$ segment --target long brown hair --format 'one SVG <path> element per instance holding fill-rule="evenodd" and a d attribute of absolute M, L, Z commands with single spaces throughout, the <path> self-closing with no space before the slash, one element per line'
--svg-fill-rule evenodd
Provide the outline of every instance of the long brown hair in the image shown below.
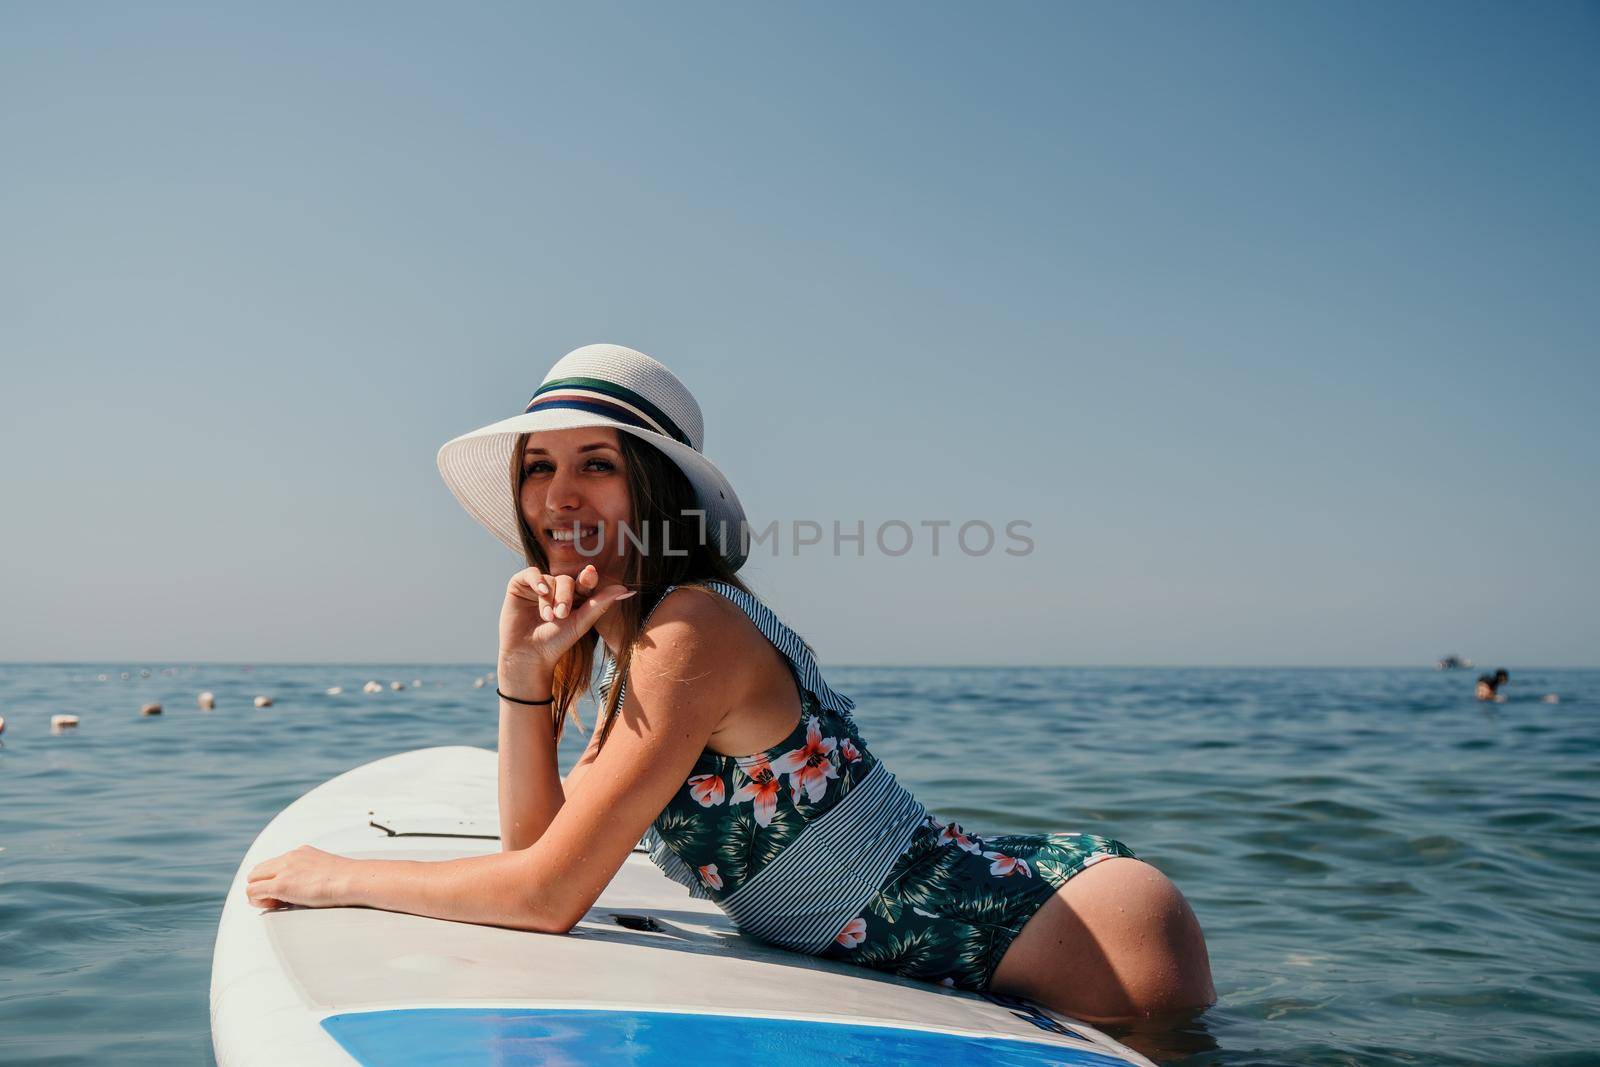
<path fill-rule="evenodd" d="M 622 619 L 616 681 L 608 692 L 599 695 L 600 745 L 620 711 L 619 700 L 642 623 L 668 586 L 712 580 L 722 581 L 750 593 L 717 548 L 702 538 L 695 491 L 681 469 L 663 452 L 625 431 L 616 431 L 626 473 L 634 534 L 624 573 L 623 584 L 640 594 L 612 605 L 607 614 Z M 583 731 L 574 706 L 591 687 L 599 635 L 591 628 L 557 663 L 552 682 L 554 735 L 559 742 L 569 713 Z M 529 434 L 520 434 L 511 458 L 513 497 L 523 551 L 528 564 L 547 571 L 548 560 L 522 513 L 523 456 Z M 623 532 L 608 530 L 605 551 L 617 551 Z"/>

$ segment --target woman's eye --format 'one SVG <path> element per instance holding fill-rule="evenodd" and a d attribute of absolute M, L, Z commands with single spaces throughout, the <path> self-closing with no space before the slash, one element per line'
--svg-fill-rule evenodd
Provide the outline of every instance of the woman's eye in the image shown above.
<path fill-rule="evenodd" d="M 547 473 L 554 469 L 550 461 L 540 460 L 525 465 L 522 472 L 524 478 L 540 473 Z M 600 458 L 592 458 L 585 462 L 585 469 L 604 473 L 614 471 L 616 466 L 612 461 Z"/>

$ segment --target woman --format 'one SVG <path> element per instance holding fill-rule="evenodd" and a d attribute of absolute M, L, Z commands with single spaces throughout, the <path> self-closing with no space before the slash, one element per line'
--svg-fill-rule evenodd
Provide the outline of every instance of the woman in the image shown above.
<path fill-rule="evenodd" d="M 1499 688 L 1509 680 L 1508 672 L 1503 669 L 1499 669 L 1492 675 L 1487 674 L 1481 675 L 1477 681 L 1475 689 L 1476 699 L 1481 702 L 1505 702 L 1505 697 L 1499 693 Z"/>
<path fill-rule="evenodd" d="M 656 864 L 696 894 L 716 901 L 745 932 L 784 947 L 875 967 L 949 986 L 1020 995 L 1090 1022 L 1197 1008 L 1215 1000 L 1204 941 L 1191 909 L 1172 883 L 1117 842 L 1083 833 L 981 838 L 926 812 L 873 755 L 855 727 L 851 702 L 826 685 L 806 645 L 740 584 L 744 515 L 732 487 L 703 455 L 700 408 L 672 372 L 640 352 L 591 344 L 555 364 L 524 413 L 453 440 L 439 452 L 440 471 L 464 507 L 530 564 L 510 579 L 501 613 L 498 669 L 500 854 L 441 862 L 350 860 L 306 846 L 260 864 L 249 875 L 248 895 L 255 905 L 362 906 L 560 934 L 581 919 L 646 832 Z M 601 643 L 607 658 L 596 728 L 572 773 L 560 778 L 555 754 L 564 722 L 587 687 Z"/>

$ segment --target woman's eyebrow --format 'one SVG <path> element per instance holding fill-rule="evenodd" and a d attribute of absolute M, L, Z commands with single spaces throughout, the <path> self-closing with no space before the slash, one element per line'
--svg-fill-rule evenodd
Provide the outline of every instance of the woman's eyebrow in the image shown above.
<path fill-rule="evenodd" d="M 579 453 L 594 451 L 602 449 L 615 448 L 607 443 L 595 443 L 582 446 L 578 449 Z M 525 455 L 534 454 L 540 454 L 544 455 L 549 454 L 546 449 L 530 446 L 525 449 Z"/>

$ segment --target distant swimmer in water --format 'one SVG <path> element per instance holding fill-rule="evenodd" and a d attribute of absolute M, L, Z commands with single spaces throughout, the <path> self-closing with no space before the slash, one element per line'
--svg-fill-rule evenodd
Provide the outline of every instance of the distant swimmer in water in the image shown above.
<path fill-rule="evenodd" d="M 1476 685 L 1476 698 L 1480 701 L 1488 702 L 1493 701 L 1503 701 L 1504 697 L 1499 694 L 1499 688 L 1507 682 L 1509 678 L 1508 671 L 1499 668 L 1492 676 L 1487 674 L 1479 676 Z"/>

